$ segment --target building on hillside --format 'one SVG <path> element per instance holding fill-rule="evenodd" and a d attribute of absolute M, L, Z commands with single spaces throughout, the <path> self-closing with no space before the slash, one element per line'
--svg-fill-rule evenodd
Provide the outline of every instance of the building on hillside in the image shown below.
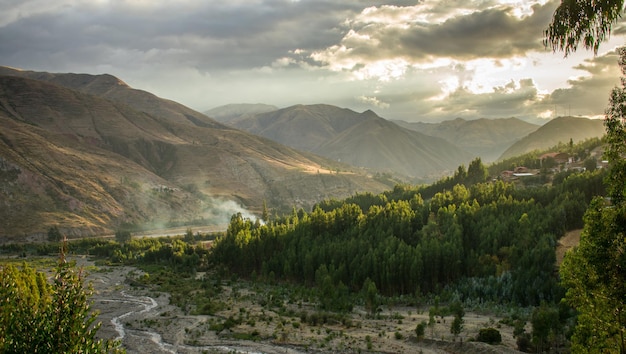
<path fill-rule="evenodd" d="M 542 165 L 544 161 L 549 158 L 553 159 L 557 164 L 571 163 L 572 161 L 571 157 L 567 153 L 557 152 L 552 152 L 550 153 L 546 153 L 540 156 L 539 159 L 541 161 Z"/>

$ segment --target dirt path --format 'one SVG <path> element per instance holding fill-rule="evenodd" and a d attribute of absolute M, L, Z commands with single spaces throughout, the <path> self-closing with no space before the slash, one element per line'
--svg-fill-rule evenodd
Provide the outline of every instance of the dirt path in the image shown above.
<path fill-rule="evenodd" d="M 560 267 L 566 252 L 579 244 L 582 231 L 582 229 L 579 229 L 568 232 L 558 241 L 557 245 L 556 254 L 557 266 Z"/>

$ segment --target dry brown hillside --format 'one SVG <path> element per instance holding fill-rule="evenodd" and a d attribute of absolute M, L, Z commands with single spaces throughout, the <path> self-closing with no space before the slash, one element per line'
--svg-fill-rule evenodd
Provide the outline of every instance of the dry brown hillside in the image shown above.
<path fill-rule="evenodd" d="M 324 197 L 342 198 L 358 191 L 378 192 L 388 187 L 358 172 L 328 173 L 332 170 L 350 171 L 347 167 L 311 154 L 304 154 L 265 139 L 224 126 L 199 113 L 167 100 L 163 101 L 148 93 L 127 91 L 155 102 L 152 109 L 141 110 L 144 101 L 131 105 L 81 92 L 49 82 L 14 76 L 1 76 L 0 81 L 0 197 L 0 239 L 22 239 L 28 235 L 41 237 L 50 226 L 57 226 L 71 235 L 93 235 L 113 231 L 123 222 L 135 224 L 179 222 L 202 219 L 209 223 L 229 218 L 232 213 L 245 208 L 258 213 L 265 200 L 271 209 L 284 212 L 294 206 L 307 208 Z M 104 77 L 104 81 L 127 90 L 119 81 Z M 98 83 L 102 77 L 92 77 Z"/>

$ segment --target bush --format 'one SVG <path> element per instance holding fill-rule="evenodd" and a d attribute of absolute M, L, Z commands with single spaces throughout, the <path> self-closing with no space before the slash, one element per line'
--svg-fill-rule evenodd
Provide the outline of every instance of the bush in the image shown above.
<path fill-rule="evenodd" d="M 415 332 L 418 340 L 422 340 L 424 337 L 425 333 L 425 329 L 427 325 L 428 324 L 424 321 L 423 321 L 416 325 L 416 327 Z"/>
<path fill-rule="evenodd" d="M 480 330 L 478 335 L 476 339 L 477 341 L 486 343 L 491 344 L 497 344 L 501 343 L 502 339 L 500 332 L 497 329 L 493 328 L 485 328 Z"/>

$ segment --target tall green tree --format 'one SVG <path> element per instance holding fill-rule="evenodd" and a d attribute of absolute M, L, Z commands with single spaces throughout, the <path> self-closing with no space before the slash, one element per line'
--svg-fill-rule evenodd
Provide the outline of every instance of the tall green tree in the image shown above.
<path fill-rule="evenodd" d="M 450 332 L 453 334 L 455 339 L 460 334 L 464 327 L 464 319 L 465 311 L 461 302 L 460 301 L 456 301 L 451 304 L 449 308 L 450 312 L 455 316 L 451 324 Z"/>
<path fill-rule="evenodd" d="M 611 165 L 608 176 L 605 181 L 612 205 L 608 206 L 599 198 L 593 200 L 585 216 L 585 224 L 579 247 L 567 255 L 561 268 L 562 283 L 568 288 L 566 300 L 579 311 L 578 324 L 572 339 L 572 351 L 626 352 L 626 204 L 625 200 L 626 192 L 626 107 L 626 50 L 620 49 L 619 63 L 623 74 L 621 87 L 616 87 L 611 93 L 605 120 L 607 148 L 605 154 Z M 612 26 L 622 15 L 624 0 L 563 0 L 554 15 L 553 20 L 545 32 L 545 44 L 556 50 L 562 50 L 566 55 L 576 50 L 581 40 L 585 47 L 597 53 L 600 44 L 610 32 Z"/>
<path fill-rule="evenodd" d="M 100 325 L 95 323 L 97 314 L 91 310 L 89 299 L 92 290 L 84 286 L 84 274 L 62 258 L 56 269 L 53 281 L 49 283 L 44 274 L 24 265 L 20 268 L 10 265 L 0 267 L 0 353 L 104 353 L 117 351 L 113 342 L 95 338 Z"/>

